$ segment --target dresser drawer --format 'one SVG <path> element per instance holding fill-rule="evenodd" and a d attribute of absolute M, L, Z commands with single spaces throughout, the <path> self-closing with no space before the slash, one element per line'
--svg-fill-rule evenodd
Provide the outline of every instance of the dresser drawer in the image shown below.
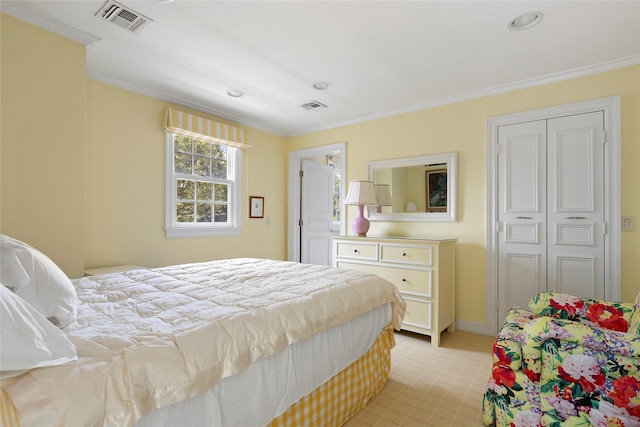
<path fill-rule="evenodd" d="M 428 270 L 398 269 L 388 268 L 383 268 L 383 271 L 377 274 L 395 284 L 402 293 L 418 294 L 418 295 L 430 298 L 432 295 L 432 272 Z"/>
<path fill-rule="evenodd" d="M 417 327 L 428 330 L 432 330 L 432 303 L 429 301 L 424 301 L 405 296 L 403 296 L 406 303 L 406 312 L 404 322 L 408 327 Z M 406 328 L 410 330 L 413 328 Z"/>
<path fill-rule="evenodd" d="M 432 265 L 432 256 L 433 248 L 429 246 L 405 246 L 385 244 L 383 243 L 380 248 L 381 253 L 380 258 L 381 261 L 389 262 L 415 264 L 430 266 Z"/>
<path fill-rule="evenodd" d="M 401 292 L 429 298 L 432 296 L 432 270 L 421 270 L 402 268 L 395 268 L 372 264 L 363 264 L 351 263 L 347 261 L 338 260 L 336 266 L 340 268 L 345 268 L 367 272 L 377 275 L 393 283 Z"/>
<path fill-rule="evenodd" d="M 359 271 L 367 273 L 376 274 L 371 265 L 357 263 L 339 260 L 334 264 L 338 268 L 342 268 Z"/>
<path fill-rule="evenodd" d="M 377 243 L 365 243 L 343 242 L 337 242 L 337 247 L 336 249 L 337 257 L 342 258 L 361 259 L 375 261 L 377 260 Z"/>

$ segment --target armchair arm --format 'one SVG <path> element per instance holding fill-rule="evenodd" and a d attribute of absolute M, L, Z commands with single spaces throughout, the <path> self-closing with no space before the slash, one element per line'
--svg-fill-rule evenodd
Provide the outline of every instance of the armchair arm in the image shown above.
<path fill-rule="evenodd" d="M 528 324 L 530 320 L 539 316 L 517 307 L 513 307 L 508 311 L 503 325 L 495 340 L 493 348 L 493 364 L 494 368 L 499 367 L 510 369 L 514 371 L 520 370 L 522 365 L 522 347 L 525 341 L 523 331 L 524 326 Z"/>
<path fill-rule="evenodd" d="M 524 342 L 523 328 L 531 319 L 539 317 L 530 312 L 518 307 L 513 307 L 508 311 L 503 325 L 494 343 L 492 357 L 493 361 L 491 374 L 483 400 L 483 421 L 485 425 L 502 426 L 508 426 L 515 418 L 518 411 L 526 410 L 530 412 L 531 407 L 540 408 L 535 399 L 529 402 L 529 397 L 535 397 L 531 390 L 531 385 L 527 386 L 527 382 L 522 373 L 522 346 Z"/>
<path fill-rule="evenodd" d="M 549 292 L 542 292 L 532 298 L 529 303 L 529 307 L 532 312 L 540 316 L 546 316 L 558 319 L 565 319 L 588 324 L 600 326 L 607 329 L 623 332 L 627 332 L 634 309 L 633 303 L 611 302 L 597 299 L 583 298 L 561 293 Z"/>

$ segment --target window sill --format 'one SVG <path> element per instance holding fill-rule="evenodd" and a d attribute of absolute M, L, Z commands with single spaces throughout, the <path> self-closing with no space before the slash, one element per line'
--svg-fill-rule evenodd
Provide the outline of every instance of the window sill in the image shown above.
<path fill-rule="evenodd" d="M 240 235 L 241 231 L 241 227 L 191 227 L 188 226 L 184 227 L 165 227 L 166 238 L 170 239 L 175 238 L 187 238 L 208 237 L 231 236 Z"/>

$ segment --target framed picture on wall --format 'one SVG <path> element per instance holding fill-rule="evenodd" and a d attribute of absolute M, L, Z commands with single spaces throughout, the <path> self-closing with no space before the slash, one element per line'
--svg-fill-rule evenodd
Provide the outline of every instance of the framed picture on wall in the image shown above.
<path fill-rule="evenodd" d="M 427 212 L 447 212 L 448 189 L 447 186 L 447 169 L 426 170 L 426 190 Z"/>
<path fill-rule="evenodd" d="M 249 218 L 264 218 L 264 197 L 256 196 L 250 196 L 250 207 Z"/>

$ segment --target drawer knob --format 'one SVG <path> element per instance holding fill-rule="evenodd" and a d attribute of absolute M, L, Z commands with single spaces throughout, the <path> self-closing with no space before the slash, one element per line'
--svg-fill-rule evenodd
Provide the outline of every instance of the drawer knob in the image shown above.
<path fill-rule="evenodd" d="M 407 280 L 403 278 L 402 281 L 403 282 L 407 282 Z"/>
<path fill-rule="evenodd" d="M 408 255 L 405 253 L 402 254 L 403 258 L 404 257 Z"/>
<path fill-rule="evenodd" d="M 358 253 L 360 252 L 356 249 L 354 249 L 354 253 Z"/>

